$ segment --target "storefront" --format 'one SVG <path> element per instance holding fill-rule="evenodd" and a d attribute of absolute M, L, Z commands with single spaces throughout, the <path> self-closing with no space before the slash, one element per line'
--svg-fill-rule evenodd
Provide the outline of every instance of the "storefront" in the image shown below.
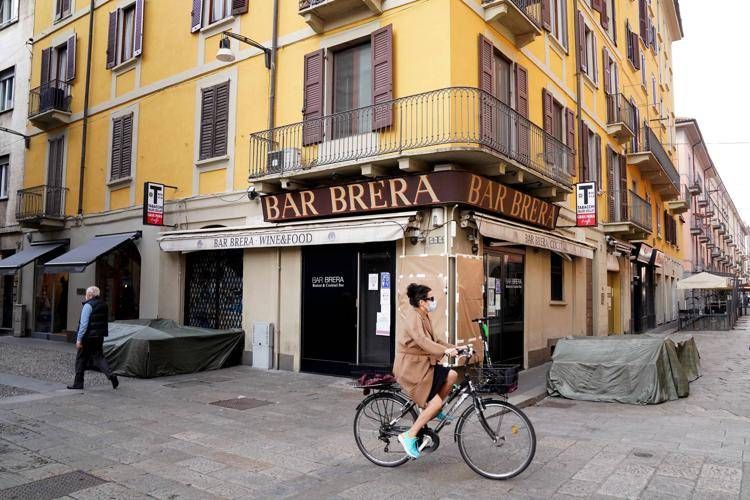
<path fill-rule="evenodd" d="M 200 251 L 187 254 L 185 260 L 186 274 L 184 320 L 184 325 L 204 328 L 223 329 L 242 328 L 243 257 L 243 252 L 240 248 L 226 250 Z"/>
<path fill-rule="evenodd" d="M 631 264 L 630 257 L 634 249 L 632 244 L 610 237 L 606 240 L 607 246 L 607 273 L 606 306 L 607 310 L 608 334 L 621 334 L 628 333 L 631 327 L 630 315 L 631 303 L 630 293 L 631 289 Z"/>
<path fill-rule="evenodd" d="M 644 243 L 640 243 L 633 251 L 635 259 L 632 263 L 632 283 L 631 288 L 633 333 L 641 333 L 656 326 L 655 300 L 655 268 L 654 264 L 655 254 L 655 249 Z"/>

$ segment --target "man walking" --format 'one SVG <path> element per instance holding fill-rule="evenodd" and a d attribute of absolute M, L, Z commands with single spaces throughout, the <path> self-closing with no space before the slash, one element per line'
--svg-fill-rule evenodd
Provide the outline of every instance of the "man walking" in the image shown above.
<path fill-rule="evenodd" d="M 117 389 L 119 382 L 117 376 L 112 373 L 103 353 L 103 345 L 104 337 L 108 335 L 108 308 L 106 302 L 100 298 L 100 290 L 95 286 L 91 286 L 86 291 L 85 300 L 81 313 L 76 343 L 77 353 L 75 365 L 75 377 L 73 385 L 68 385 L 67 388 L 81 390 L 84 385 L 84 372 L 89 365 L 98 368 L 112 383 L 113 389 Z"/>

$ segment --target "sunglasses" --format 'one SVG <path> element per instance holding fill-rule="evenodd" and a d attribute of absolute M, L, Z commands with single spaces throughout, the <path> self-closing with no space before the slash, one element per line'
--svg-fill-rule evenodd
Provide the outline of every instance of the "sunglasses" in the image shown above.
<path fill-rule="evenodd" d="M 432 297 L 427 297 L 424 299 L 422 300 L 429 301 L 433 301 L 433 302 L 435 301 L 435 297 L 434 296 Z"/>

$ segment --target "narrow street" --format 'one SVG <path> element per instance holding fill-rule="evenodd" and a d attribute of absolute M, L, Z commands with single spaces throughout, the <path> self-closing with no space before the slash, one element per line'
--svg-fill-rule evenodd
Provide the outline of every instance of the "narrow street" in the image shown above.
<path fill-rule="evenodd" d="M 393 470 L 374 467 L 359 454 L 352 437 L 351 422 L 361 393 L 351 388 L 347 379 L 275 371 L 267 372 L 241 367 L 186 376 L 144 380 L 125 379 L 116 393 L 97 379 L 83 395 L 58 389 L 72 367 L 72 346 L 60 346 L 38 341 L 2 342 L 5 355 L 12 344 L 13 356 L 4 355 L 1 381 L 20 376 L 27 382 L 35 372 L 44 376 L 38 392 L 9 388 L 0 402 L 0 497 L 5 498 L 157 498 L 540 498 L 728 498 L 750 498 L 750 329 L 750 324 L 744 319 L 734 331 L 696 334 L 702 357 L 703 376 L 692 384 L 688 399 L 647 407 L 548 399 L 526 409 L 537 430 L 538 446 L 534 462 L 522 476 L 507 482 L 485 481 L 468 469 L 447 432 L 438 452 Z M 34 371 L 20 351 L 58 359 L 53 370 Z M 24 375 L 9 367 L 17 362 L 27 366 Z"/>

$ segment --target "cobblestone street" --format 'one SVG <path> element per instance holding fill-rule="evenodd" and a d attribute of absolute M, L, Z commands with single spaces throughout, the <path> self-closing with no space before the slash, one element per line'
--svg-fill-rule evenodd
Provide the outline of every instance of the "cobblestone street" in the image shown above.
<path fill-rule="evenodd" d="M 116 393 L 105 385 L 94 385 L 83 394 L 70 394 L 53 385 L 46 391 L 17 390 L 19 395 L 0 399 L 0 498 L 13 498 L 24 484 L 38 492 L 46 486 L 51 493 L 80 499 L 109 498 L 431 498 L 705 498 L 750 499 L 750 332 L 743 320 L 735 331 L 695 334 L 702 356 L 703 376 L 691 385 L 690 398 L 650 407 L 546 399 L 526 411 L 537 429 L 538 445 L 535 461 L 525 473 L 510 482 L 492 482 L 475 475 L 463 462 L 447 431 L 439 451 L 396 469 L 381 469 L 367 462 L 355 447 L 350 426 L 361 393 L 349 387 L 349 380 L 288 372 L 264 372 L 242 367 L 194 375 L 147 380 L 124 379 Z M 49 382 L 65 381 L 73 367 L 62 365 Z M 50 350 L 26 342 L 27 355 Z M 233 400 L 238 410 L 211 403 Z M 13 362 L 3 356 L 3 370 Z M 56 478 L 48 483 L 33 483 L 46 478 Z M 54 347 L 61 352 L 73 346 Z"/>

